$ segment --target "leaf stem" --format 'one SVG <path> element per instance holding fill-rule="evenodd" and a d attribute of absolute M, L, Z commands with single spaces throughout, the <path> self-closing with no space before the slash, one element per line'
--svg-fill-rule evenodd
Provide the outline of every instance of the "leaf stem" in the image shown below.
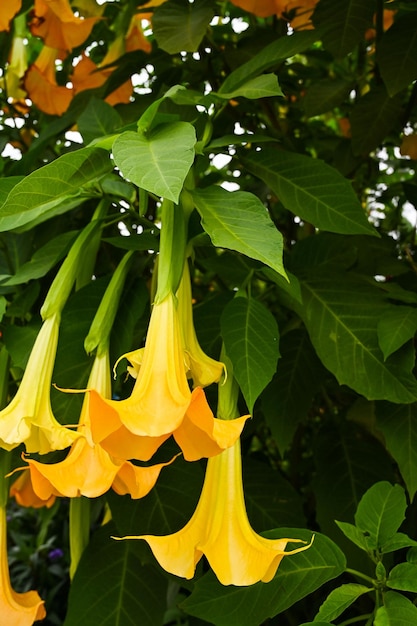
<path fill-rule="evenodd" d="M 375 580 L 370 577 L 356 570 L 349 568 L 345 568 L 345 572 L 362 579 L 375 586 Z"/>

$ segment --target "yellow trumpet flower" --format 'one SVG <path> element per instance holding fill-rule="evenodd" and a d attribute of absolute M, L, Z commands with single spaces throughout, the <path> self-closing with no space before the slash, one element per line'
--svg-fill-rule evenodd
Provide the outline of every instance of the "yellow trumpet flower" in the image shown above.
<path fill-rule="evenodd" d="M 181 577 L 189 579 L 193 577 L 196 566 L 204 554 L 221 584 L 225 585 L 248 586 L 260 581 L 267 582 L 272 580 L 282 559 L 307 549 L 311 546 L 313 538 L 309 544 L 289 551 L 284 550 L 288 543 L 306 543 L 301 540 L 288 538 L 268 539 L 256 534 L 250 525 L 245 508 L 241 469 L 240 439 L 234 445 L 208 460 L 205 480 L 198 505 L 190 521 L 179 531 L 167 536 L 144 535 L 140 536 L 129 536 L 121 539 L 141 539 L 147 542 L 160 565 L 168 572 Z"/>
<path fill-rule="evenodd" d="M 123 459 L 114 458 L 99 445 L 92 441 L 90 426 L 90 396 L 86 392 L 81 413 L 79 429 L 85 435 L 74 442 L 67 456 L 63 461 L 51 464 L 43 463 L 27 458 L 33 491 L 43 501 L 47 501 L 54 496 L 76 497 L 81 496 L 92 498 L 100 496 L 111 488 L 121 495 L 129 493 L 133 499 L 144 497 L 153 487 L 163 467 L 173 462 L 174 458 L 167 463 L 162 463 L 147 467 L 139 467 Z M 104 397 L 110 397 L 111 393 L 109 356 L 106 350 L 95 358 L 89 380 L 89 387 L 94 388 L 102 393 Z M 21 492 L 19 503 L 25 504 L 24 494 Z"/>
<path fill-rule="evenodd" d="M 182 346 L 181 335 L 174 295 L 170 292 L 162 301 L 154 304 L 149 325 L 142 363 L 130 398 L 120 401 L 108 400 L 96 394 L 93 399 L 92 411 L 101 415 L 100 419 L 106 424 L 118 424 L 119 420 L 133 434 L 150 437 L 158 437 L 171 434 L 181 424 L 191 399 L 191 392 L 187 380 L 186 368 Z"/>
<path fill-rule="evenodd" d="M 15 396 L 7 407 L 0 411 L 0 447 L 10 451 L 23 442 L 28 452 L 36 452 L 43 454 L 70 446 L 80 434 L 70 430 L 58 423 L 52 412 L 50 401 L 50 388 L 57 346 L 59 329 L 59 314 L 55 314 L 44 321 L 31 352 L 21 383 Z"/>
<path fill-rule="evenodd" d="M 6 511 L 4 507 L 0 507 L 0 607 L 1 623 L 6 625 L 15 626 L 31 626 L 35 621 L 43 619 L 46 615 L 44 604 L 37 592 L 32 590 L 24 593 L 16 593 L 11 586 L 8 566 L 7 551 L 7 532 Z"/>

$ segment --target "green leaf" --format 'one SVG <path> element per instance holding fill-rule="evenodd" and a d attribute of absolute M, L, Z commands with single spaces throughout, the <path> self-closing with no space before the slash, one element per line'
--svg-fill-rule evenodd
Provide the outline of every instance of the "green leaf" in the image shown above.
<path fill-rule="evenodd" d="M 113 167 L 107 151 L 97 148 L 82 148 L 76 151 L 65 154 L 54 161 L 38 169 L 26 177 L 11 190 L 5 202 L 0 208 L 0 231 L 12 230 L 44 221 L 54 216 L 59 215 L 81 204 L 84 200 L 98 194 L 90 186 L 95 184 L 101 176 L 111 171 Z"/>
<path fill-rule="evenodd" d="M 301 497 L 286 479 L 278 471 L 271 468 L 269 464 L 256 461 L 249 457 L 243 457 L 243 481 L 245 489 L 245 502 L 248 515 L 251 525 L 256 532 L 262 532 L 268 529 L 291 525 L 301 527 L 305 525 L 305 517 L 303 513 Z"/>
<path fill-rule="evenodd" d="M 365 536 L 363 532 L 355 526 L 347 522 L 335 520 L 335 522 L 345 536 L 357 546 L 361 549 L 367 552 L 368 550 L 368 544 Z"/>
<path fill-rule="evenodd" d="M 367 28 L 371 27 L 373 20 L 373 16 L 376 10 L 376 4 L 375 0 L 368 0 L 364 3 L 363 0 L 345 0 L 342 2 L 336 2 L 333 0 L 319 0 L 312 17 L 313 25 L 324 30 L 323 37 L 322 36 L 324 46 L 336 57 L 345 57 L 362 39 Z"/>
<path fill-rule="evenodd" d="M 414 337 L 417 330 L 417 309 L 405 306 L 397 306 L 389 309 L 379 321 L 377 328 L 379 343 L 385 359 L 406 343 L 409 340 Z"/>
<path fill-rule="evenodd" d="M 172 0 L 156 8 L 152 20 L 152 28 L 159 47 L 170 54 L 175 54 L 182 51 L 191 52 L 196 52 L 206 32 L 208 26 L 214 14 L 214 8 L 211 0 L 201 0 L 191 4 L 187 1 L 183 0 Z"/>
<path fill-rule="evenodd" d="M 417 593 L 417 564 L 404 562 L 397 565 L 390 571 L 386 585 L 392 589 Z"/>
<path fill-rule="evenodd" d="M 269 216 L 267 209 L 257 197 L 250 193 L 242 191 L 229 192 L 222 188 L 213 186 L 205 189 L 193 190 L 192 194 L 195 205 L 202 219 L 202 226 L 209 235 L 215 246 L 235 250 L 251 258 L 258 260 L 267 265 L 286 278 L 286 274 L 282 262 L 283 243 L 281 234 L 276 228 Z"/>
<path fill-rule="evenodd" d="M 318 532 L 310 549 L 283 559 L 273 580 L 269 583 L 257 583 L 247 588 L 228 586 L 222 586 L 211 572 L 196 582 L 193 592 L 181 605 L 185 612 L 220 626 L 257 626 L 269 617 L 272 617 L 284 611 L 296 602 L 314 591 L 326 582 L 336 577 L 345 569 L 345 556 L 332 541 Z M 268 538 L 295 537 L 310 541 L 312 532 L 300 529 L 280 529 L 265 534 Z"/>
<path fill-rule="evenodd" d="M 167 579 L 152 566 L 142 565 L 135 553 L 131 541 L 117 542 L 110 537 L 118 533 L 111 522 L 100 528 L 93 536 L 81 559 L 71 586 L 68 611 L 64 626 L 90 626 L 95 623 L 104 626 L 142 626 L 154 626 L 162 623 L 166 605 Z"/>
<path fill-rule="evenodd" d="M 319 37 L 316 31 L 297 32 L 289 36 L 282 36 L 263 48 L 260 52 L 256 54 L 248 61 L 229 74 L 218 91 L 218 95 L 225 93 L 232 93 L 238 88 L 245 84 L 252 78 L 261 74 L 266 70 L 275 68 L 286 59 L 291 57 L 310 47 Z"/>
<path fill-rule="evenodd" d="M 384 606 L 378 608 L 374 622 L 374 626 L 408 626 L 417 623 L 417 608 L 410 600 L 401 594 L 391 591 L 384 594 Z"/>
<path fill-rule="evenodd" d="M 352 88 L 352 81 L 345 79 L 325 79 L 312 83 L 309 87 L 302 101 L 307 116 L 311 117 L 325 113 L 331 110 L 342 102 Z"/>
<path fill-rule="evenodd" d="M 412 548 L 417 547 L 417 541 L 412 539 L 407 535 L 403 533 L 396 533 L 393 537 L 383 544 L 381 548 L 381 553 L 386 554 L 398 550 L 406 548 Z"/>
<path fill-rule="evenodd" d="M 411 403 L 417 398 L 417 384 L 413 374 L 414 358 L 409 350 L 399 351 L 385 361 L 379 346 L 377 332 L 377 323 L 388 307 L 375 283 L 374 287 L 352 274 L 332 272 L 329 267 L 327 271 L 321 270 L 301 281 L 303 300 L 303 306 L 293 305 L 305 323 L 313 344 L 321 361 L 336 377 L 339 383 L 347 385 L 368 399 L 383 399 L 398 403 Z"/>
<path fill-rule="evenodd" d="M 401 124 L 401 116 L 403 113 L 401 96 L 390 98 L 383 84 L 373 88 L 358 100 L 350 116 L 352 140 L 352 150 L 355 155 L 366 155 L 378 147 L 393 128 Z"/>
<path fill-rule="evenodd" d="M 262 150 L 242 159 L 242 163 L 254 174 L 263 180 L 276 194 L 286 209 L 317 227 L 321 229 L 337 233 L 352 234 L 369 234 L 377 236 L 377 232 L 369 222 L 349 182 L 336 170 L 321 160 L 285 151 L 264 147 Z"/>
<path fill-rule="evenodd" d="M 380 481 L 367 490 L 360 500 L 355 517 L 355 522 L 358 528 L 369 535 L 368 541 L 368 545 L 374 549 L 379 548 L 392 538 L 405 518 L 405 513 L 407 505 L 404 490 L 400 485 L 392 485 L 386 481 Z"/>
<path fill-rule="evenodd" d="M 178 122 L 170 124 L 161 124 L 151 131 L 147 135 L 130 131 L 121 134 L 115 141 L 113 145 L 113 155 L 115 163 L 119 168 L 124 176 L 138 186 L 150 192 L 177 202 L 185 179 L 194 159 L 195 132 L 193 126 L 186 122 Z"/>
<path fill-rule="evenodd" d="M 157 251 L 159 248 L 159 229 L 156 228 L 157 233 L 152 230 L 144 231 L 141 233 L 128 236 L 103 238 L 103 241 L 123 250 L 153 250 Z"/>
<path fill-rule="evenodd" d="M 9 176 L 11 177 L 0 178 L 0 207 L 4 204 L 9 194 L 14 187 L 25 178 L 22 176 Z"/>
<path fill-rule="evenodd" d="M 43 276 L 58 263 L 58 261 L 65 256 L 76 236 L 77 232 L 69 231 L 58 236 L 51 240 L 38 250 L 34 254 L 30 261 L 20 266 L 15 275 L 7 279 L 2 285 L 18 285 Z"/>
<path fill-rule="evenodd" d="M 316 466 L 313 487 L 316 500 L 316 514 L 321 530 L 338 542 L 338 543 L 350 557 L 353 545 L 349 541 L 345 541 L 334 520 L 352 521 L 362 494 L 377 481 L 383 479 L 393 479 L 392 461 L 381 444 L 374 438 L 368 437 L 362 428 L 352 422 L 345 422 L 338 425 L 326 422 L 315 438 L 313 451 Z M 361 546 L 361 537 L 351 533 L 351 529 L 343 525 L 343 532 L 356 544 Z"/>
<path fill-rule="evenodd" d="M 375 591 L 373 587 L 367 587 L 363 585 L 353 583 L 345 584 L 331 591 L 321 606 L 313 622 L 328 621 L 336 619 L 339 616 L 361 596 L 371 591 Z"/>
<path fill-rule="evenodd" d="M 235 89 L 234 91 L 225 93 L 224 91 L 210 93 L 213 95 L 227 100 L 239 97 L 245 97 L 249 99 L 255 99 L 272 96 L 282 96 L 284 95 L 279 85 L 277 77 L 273 74 L 265 74 L 254 78 L 253 78 Z"/>
<path fill-rule="evenodd" d="M 299 424 L 306 420 L 323 368 L 318 360 L 307 334 L 304 330 L 298 329 L 287 333 L 280 339 L 280 348 L 281 356 L 278 362 L 277 371 L 271 382 L 262 394 L 261 401 L 263 413 L 270 428 L 278 449 L 282 456 L 286 449 L 290 447 L 295 433 Z"/>
<path fill-rule="evenodd" d="M 227 354 L 233 365 L 233 373 L 241 389 L 250 412 L 252 412 L 254 403 L 274 374 L 279 355 L 279 333 L 277 324 L 271 312 L 257 301 L 251 298 L 236 297 L 224 309 L 221 319 L 221 331 Z"/>
<path fill-rule="evenodd" d="M 82 112 L 77 121 L 78 129 L 82 136 L 85 143 L 89 143 L 95 139 L 108 135 L 112 133 L 123 125 L 123 121 L 115 108 L 103 100 L 93 97 Z"/>
<path fill-rule="evenodd" d="M 40 319 L 32 322 L 24 326 L 9 325 L 4 328 L 3 333 L 3 338 L 6 348 L 10 354 L 13 365 L 24 370 L 26 366 L 30 353 L 40 329 L 41 325 Z"/>
<path fill-rule="evenodd" d="M 417 404 L 393 406 L 389 403 L 376 403 L 375 408 L 378 429 L 382 430 L 385 440 L 385 445 L 397 464 L 406 485 L 411 501 L 417 491 Z"/>
<path fill-rule="evenodd" d="M 398 17 L 392 25 L 383 35 L 378 44 L 377 51 L 377 60 L 379 68 L 387 90 L 391 97 L 406 87 L 417 78 L 417 12 L 411 11 L 403 15 Z"/>

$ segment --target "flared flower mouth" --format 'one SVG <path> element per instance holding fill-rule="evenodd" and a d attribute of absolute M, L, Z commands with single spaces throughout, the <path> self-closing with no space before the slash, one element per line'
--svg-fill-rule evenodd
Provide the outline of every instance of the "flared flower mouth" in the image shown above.
<path fill-rule="evenodd" d="M 81 435 L 60 424 L 53 415 L 50 402 L 51 379 L 55 360 L 59 329 L 59 315 L 56 314 L 45 320 L 43 324 L 32 349 L 22 380 L 15 396 L 8 406 L 0 412 L 0 446 L 7 450 L 11 450 L 24 442 L 27 452 L 36 452 L 43 454 L 68 447 Z"/>
<path fill-rule="evenodd" d="M 248 520 L 245 506 L 241 470 L 240 439 L 233 446 L 208 460 L 205 480 L 199 502 L 194 514 L 186 526 L 176 533 L 166 536 L 155 536 L 149 535 L 125 537 L 125 539 L 143 539 L 148 543 L 156 559 L 165 570 L 175 575 L 189 579 L 193 577 L 196 565 L 204 554 L 220 582 L 224 585 L 247 586 L 260 581 L 269 582 L 274 576 L 283 558 L 308 549 L 312 544 L 314 536 L 309 544 L 301 540 L 288 538 L 267 539 L 254 532 Z M 301 543 L 306 544 L 301 547 L 286 551 L 287 543 Z"/>
<path fill-rule="evenodd" d="M 4 508 L 0 506 L 0 608 L 1 622 L 6 625 L 15 626 L 31 626 L 35 621 L 43 619 L 46 615 L 44 603 L 36 591 L 28 591 L 24 593 L 16 593 L 11 586 L 8 566 L 7 553 L 6 512 Z"/>

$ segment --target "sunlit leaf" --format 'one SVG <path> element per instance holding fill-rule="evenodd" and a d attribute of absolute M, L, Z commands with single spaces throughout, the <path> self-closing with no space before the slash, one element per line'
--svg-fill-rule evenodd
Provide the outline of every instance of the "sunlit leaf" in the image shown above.
<path fill-rule="evenodd" d="M 179 122 L 170 124 L 161 124 L 147 135 L 130 131 L 121 134 L 115 141 L 113 145 L 113 154 L 114 160 L 124 176 L 139 187 L 156 194 L 177 202 L 186 176 L 194 160 L 195 131 L 192 125 L 186 122 Z"/>
<path fill-rule="evenodd" d="M 317 227 L 331 232 L 351 234 L 377 234 L 367 219 L 350 183 L 337 171 L 322 161 L 302 155 L 265 147 L 260 152 L 256 152 L 242 159 L 243 164 L 253 173 L 264 181 L 276 194 L 286 209 Z"/>
<path fill-rule="evenodd" d="M 226 248 L 240 252 L 269 266 L 280 274 L 285 276 L 285 272 L 282 262 L 282 255 L 283 245 L 281 233 L 277 230 L 269 216 L 267 210 L 260 200 L 252 194 L 243 191 L 229 192 L 222 188 L 213 186 L 205 189 L 194 190 L 192 194 L 196 207 L 201 216 L 203 227 L 210 237 L 215 246 Z"/>
<path fill-rule="evenodd" d="M 367 587 L 363 585 L 352 583 L 344 584 L 330 592 L 330 593 L 320 608 L 320 609 L 315 618 L 315 622 L 335 620 L 338 617 L 361 596 L 375 589 L 372 587 Z"/>

